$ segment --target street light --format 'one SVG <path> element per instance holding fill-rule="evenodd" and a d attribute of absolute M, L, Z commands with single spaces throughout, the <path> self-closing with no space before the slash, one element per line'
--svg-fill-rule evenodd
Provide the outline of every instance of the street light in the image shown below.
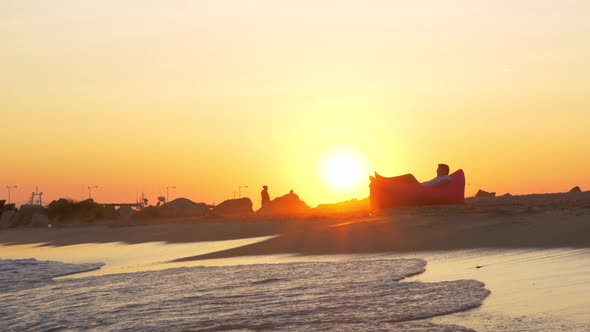
<path fill-rule="evenodd" d="M 93 188 L 100 188 L 97 186 L 90 186 L 88 187 L 89 195 L 89 199 L 92 199 L 91 190 Z"/>
<path fill-rule="evenodd" d="M 6 186 L 6 187 L 8 191 L 8 204 L 12 203 L 11 202 L 11 189 L 14 188 L 18 188 L 18 186 L 14 185 L 16 186 Z"/>
<path fill-rule="evenodd" d="M 168 186 L 170 187 L 166 187 L 166 202 L 169 202 L 169 189 L 176 189 L 176 187 L 174 186 Z"/>
<path fill-rule="evenodd" d="M 241 198 L 241 190 L 242 188 L 246 189 L 249 187 L 247 186 L 239 186 L 239 192 L 238 196 L 240 196 L 237 198 Z"/>

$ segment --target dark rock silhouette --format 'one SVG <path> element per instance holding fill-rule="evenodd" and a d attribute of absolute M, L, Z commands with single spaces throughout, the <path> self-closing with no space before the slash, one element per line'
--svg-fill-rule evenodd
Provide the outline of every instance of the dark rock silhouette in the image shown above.
<path fill-rule="evenodd" d="M 149 206 L 133 213 L 131 217 L 135 219 L 144 219 L 167 218 L 194 217 L 201 217 L 210 214 L 210 206 L 204 203 L 197 203 L 185 198 L 179 198 L 157 207 L 155 206 Z"/>
<path fill-rule="evenodd" d="M 197 203 L 186 198 L 178 198 L 163 205 L 158 208 L 160 218 L 161 217 L 186 217 L 203 216 L 207 215 L 210 211 L 210 206 L 204 203 Z"/>
<path fill-rule="evenodd" d="M 249 215 L 254 213 L 253 208 L 253 202 L 248 198 L 242 198 L 240 199 L 233 199 L 227 200 L 218 205 L 214 207 L 212 211 L 214 215 L 221 216 Z"/>
<path fill-rule="evenodd" d="M 159 208 L 155 206 L 149 206 L 133 213 L 131 217 L 134 219 L 155 219 L 160 217 Z"/>
<path fill-rule="evenodd" d="M 16 210 L 16 205 L 13 203 L 9 204 L 5 204 L 3 208 L 3 211 L 9 211 Z"/>
<path fill-rule="evenodd" d="M 134 213 L 134 209 L 133 211 L 132 207 L 125 205 L 122 206 L 121 205 L 117 211 L 118 213 L 118 218 L 122 220 L 129 220 L 133 214 Z"/>
<path fill-rule="evenodd" d="M 31 225 L 35 227 L 47 227 L 51 224 L 51 220 L 49 219 L 47 215 L 43 214 L 37 214 L 37 213 L 32 216 L 32 218 Z"/>
<path fill-rule="evenodd" d="M 578 186 L 576 186 L 570 190 L 569 193 L 581 193 L 582 191 L 580 187 Z"/>
<path fill-rule="evenodd" d="M 34 215 L 47 215 L 47 209 L 42 206 L 38 205 L 30 205 L 26 204 L 28 205 L 23 205 L 20 207 L 20 211 L 23 215 L 23 223 L 26 224 L 30 223 L 32 220 Z"/>
<path fill-rule="evenodd" d="M 0 219 L 1 219 L 3 211 L 5 210 L 5 206 L 6 200 L 0 200 Z M 0 224 L 0 228 L 2 228 L 2 224 Z"/>
<path fill-rule="evenodd" d="M 475 197 L 477 198 L 494 197 L 496 196 L 496 193 L 494 192 L 487 192 L 480 189 L 476 194 Z"/>
<path fill-rule="evenodd" d="M 514 196 L 509 193 L 507 193 L 505 194 L 499 197 L 507 198 L 510 198 Z"/>
<path fill-rule="evenodd" d="M 117 210 L 113 205 L 107 205 L 103 206 L 101 211 L 100 214 L 103 219 L 110 220 L 114 220 L 118 219 L 119 215 L 118 211 Z"/>
<path fill-rule="evenodd" d="M 23 219 L 23 215 L 18 211 L 14 209 L 10 209 L 12 210 L 5 210 L 0 217 L 0 229 L 5 228 L 9 228 L 16 227 Z"/>
<path fill-rule="evenodd" d="M 298 196 L 291 191 L 289 194 L 276 198 L 268 203 L 256 212 L 260 215 L 297 215 L 304 214 L 310 212 L 310 208 Z"/>

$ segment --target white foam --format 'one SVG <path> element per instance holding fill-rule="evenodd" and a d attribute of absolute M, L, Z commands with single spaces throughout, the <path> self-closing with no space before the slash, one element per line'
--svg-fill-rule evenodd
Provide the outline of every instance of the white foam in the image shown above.
<path fill-rule="evenodd" d="M 52 278 L 65 275 L 87 271 L 98 269 L 103 265 L 102 263 L 92 264 L 68 264 L 59 262 L 45 261 L 39 261 L 35 259 L 18 259 L 16 260 L 0 260 L 0 289 L 4 292 L 15 291 L 42 286 L 52 282 Z"/>
<path fill-rule="evenodd" d="M 63 280 L 30 289 L 0 294 L 0 314 L 5 317 L 0 323 L 0 329 L 27 330 L 44 330 L 58 328 L 75 329 L 96 328 L 102 330 L 191 330 L 198 331 L 240 329 L 251 330 L 268 329 L 311 330 L 328 328 L 332 330 L 372 330 L 379 329 L 418 330 L 422 328 L 445 331 L 465 330 L 456 326 L 446 326 L 417 320 L 478 307 L 489 293 L 480 282 L 469 280 L 436 283 L 400 282 L 405 277 L 423 272 L 427 262 L 419 259 L 382 260 L 213 267 L 183 268 L 160 271 Z"/>

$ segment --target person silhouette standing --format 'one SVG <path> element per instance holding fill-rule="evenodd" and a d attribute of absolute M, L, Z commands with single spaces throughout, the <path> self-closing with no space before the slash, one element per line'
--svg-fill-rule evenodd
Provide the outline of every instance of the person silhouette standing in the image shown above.
<path fill-rule="evenodd" d="M 268 191 L 268 186 L 264 185 L 263 188 L 263 190 L 261 192 L 261 203 L 262 207 L 263 207 L 269 203 L 270 203 L 270 197 Z"/>

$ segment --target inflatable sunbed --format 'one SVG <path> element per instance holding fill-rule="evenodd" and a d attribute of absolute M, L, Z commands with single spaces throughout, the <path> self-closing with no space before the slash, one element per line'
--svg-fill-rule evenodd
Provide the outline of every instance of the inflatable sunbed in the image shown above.
<path fill-rule="evenodd" d="M 396 207 L 411 206 L 432 205 L 455 204 L 462 204 L 465 200 L 464 196 L 465 188 L 465 176 L 462 169 L 450 174 L 451 181 L 445 184 L 429 187 L 424 186 L 419 183 L 402 183 L 395 181 L 389 181 L 391 179 L 377 175 L 371 178 L 370 189 L 370 197 L 371 209 L 376 210 Z"/>

